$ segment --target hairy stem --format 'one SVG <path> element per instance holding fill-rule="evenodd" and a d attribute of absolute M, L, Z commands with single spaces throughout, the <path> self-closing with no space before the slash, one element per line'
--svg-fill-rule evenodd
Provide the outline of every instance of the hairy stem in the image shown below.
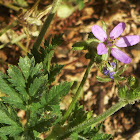
<path fill-rule="evenodd" d="M 63 124 L 69 116 L 71 112 L 74 107 L 76 102 L 77 102 L 78 98 L 80 95 L 82 89 L 85 83 L 91 68 L 92 68 L 93 62 L 93 60 L 91 60 L 88 66 L 83 78 L 79 87 L 77 90 L 77 91 L 68 109 L 64 115 L 64 117 L 62 119 L 61 123 Z"/>
<path fill-rule="evenodd" d="M 127 102 L 125 101 L 120 101 L 114 105 L 106 111 L 100 115 L 95 118 L 92 118 L 75 127 L 69 130 L 69 132 L 77 131 L 78 132 L 82 131 L 83 129 L 84 127 L 84 129 L 92 125 L 95 125 L 104 120 L 108 117 L 115 113 L 116 112 L 127 104 Z"/>
<path fill-rule="evenodd" d="M 90 127 L 91 125 L 95 125 L 101 122 L 102 121 L 103 121 L 107 118 L 113 114 L 126 105 L 127 105 L 127 102 L 125 101 L 120 101 L 114 105 L 105 112 L 100 115 L 96 117 L 90 118 L 92 119 L 87 120 L 84 122 L 75 127 L 72 128 L 67 131 L 61 136 L 57 139 L 59 139 L 63 138 L 67 136 L 73 132 L 80 132 L 84 130 L 86 128 Z"/>
<path fill-rule="evenodd" d="M 52 6 L 52 8 L 47 18 L 44 23 L 39 35 L 36 41 L 33 46 L 33 50 L 38 50 L 38 49 L 40 46 L 44 36 L 47 30 L 48 29 L 51 22 L 54 16 L 58 6 L 59 6 L 59 5 L 61 1 L 62 0 L 54 0 L 54 2 Z"/>

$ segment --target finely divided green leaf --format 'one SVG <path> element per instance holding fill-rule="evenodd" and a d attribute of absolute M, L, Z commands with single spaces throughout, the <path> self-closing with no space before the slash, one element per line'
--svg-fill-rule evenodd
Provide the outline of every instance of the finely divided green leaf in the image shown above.
<path fill-rule="evenodd" d="M 8 117 L 9 114 L 3 110 L 0 110 L 0 123 L 10 124 L 11 125 L 15 125 L 17 123 L 11 119 L 9 115 Z"/>
<path fill-rule="evenodd" d="M 79 133 L 75 132 L 70 135 L 70 137 L 74 139 L 75 140 L 84 140 L 82 139 L 86 140 L 88 139 L 91 140 L 108 140 L 113 137 L 111 136 L 113 135 L 101 133 L 100 131 L 101 127 L 100 129 L 96 131 L 96 127 L 92 128 L 93 129 L 89 128 L 85 128 L 85 130 L 84 131 Z"/>
<path fill-rule="evenodd" d="M 37 63 L 33 69 L 31 74 L 31 78 L 33 78 L 33 76 L 36 76 L 41 75 L 41 74 L 43 70 L 43 64 L 41 63 Z"/>
<path fill-rule="evenodd" d="M 39 78 L 37 77 L 35 78 L 29 89 L 29 94 L 32 96 L 36 95 L 39 91 L 41 86 L 44 86 L 42 85 L 46 82 L 45 81 L 47 82 L 47 77 L 49 76 L 45 75 L 47 76 L 40 76 Z"/>
<path fill-rule="evenodd" d="M 13 115 L 12 117 L 10 113 L 9 113 L 7 108 L 1 103 L 0 104 L 0 123 L 2 123 L 11 125 L 15 125 L 18 123 L 14 120 L 16 119 L 13 119 Z"/>
<path fill-rule="evenodd" d="M 55 35 L 54 38 L 52 38 L 51 44 L 54 45 L 60 46 L 58 45 L 62 44 L 63 40 L 62 35 L 64 34 L 58 34 L 60 35 Z"/>
<path fill-rule="evenodd" d="M 133 87 L 129 88 L 131 87 L 128 88 L 125 84 L 125 86 L 119 88 L 118 94 L 120 99 L 126 100 L 128 103 L 132 103 L 132 105 L 135 101 L 140 99 L 140 88 L 138 84 L 138 87 L 132 88 Z"/>
<path fill-rule="evenodd" d="M 23 97 L 23 100 L 26 101 L 27 99 L 27 93 L 25 89 L 26 85 L 25 84 L 25 80 L 20 70 L 15 66 L 12 66 L 12 64 L 8 70 L 8 75 L 11 77 L 7 80 L 12 83 L 12 84 L 19 92 Z"/>
<path fill-rule="evenodd" d="M 0 133 L 0 140 L 8 140 L 8 138 L 2 133 Z"/>
<path fill-rule="evenodd" d="M 18 64 L 20 68 L 21 69 L 24 76 L 26 80 L 26 82 L 33 69 L 35 64 L 35 61 L 33 57 L 31 59 L 27 56 L 26 55 L 23 59 L 22 56 L 19 60 L 19 63 Z"/>
<path fill-rule="evenodd" d="M 48 114 L 45 113 L 46 109 L 45 105 L 43 105 L 38 102 L 39 103 L 33 103 L 31 108 L 30 121 L 29 119 L 30 124 L 30 128 L 36 130 L 38 132 L 46 132 L 50 127 L 55 120 L 55 118 L 53 117 L 51 112 Z"/>
<path fill-rule="evenodd" d="M 70 128 L 71 128 L 81 123 L 87 119 L 88 119 L 92 116 L 90 116 L 90 111 L 88 116 L 88 112 L 84 111 L 83 106 L 81 106 L 77 104 L 76 105 L 72 113 L 71 112 L 71 116 L 69 118 L 68 123 Z"/>
<path fill-rule="evenodd" d="M 56 76 L 60 73 L 61 69 L 63 69 L 64 65 L 60 65 L 56 64 L 57 65 L 52 65 L 50 69 L 50 72 L 48 81 L 50 84 L 54 81 Z"/>
<path fill-rule="evenodd" d="M 34 130 L 33 132 L 34 134 L 35 139 L 36 137 L 36 140 L 40 140 L 40 133 Z"/>
<path fill-rule="evenodd" d="M 16 122 L 19 126 L 23 126 L 22 125 L 20 121 L 20 119 L 17 115 L 17 112 L 16 111 L 12 106 L 8 105 L 7 107 L 9 114 L 10 117 L 11 115 L 11 119 Z"/>
<path fill-rule="evenodd" d="M 91 140 L 108 140 L 113 137 L 111 136 L 113 135 L 101 133 L 96 133 L 98 134 L 94 134 L 96 135 L 92 137 Z"/>
<path fill-rule="evenodd" d="M 71 83 L 67 82 L 63 82 L 65 83 L 62 83 L 55 87 L 54 85 L 49 92 L 50 93 L 46 95 L 46 104 L 51 105 L 52 104 L 53 105 L 54 104 L 55 106 L 56 102 L 52 102 L 57 100 L 60 98 L 58 97 L 64 96 L 69 92 L 71 85 Z"/>
<path fill-rule="evenodd" d="M 22 128 L 14 125 L 15 126 L 9 126 L 1 127 L 0 129 L 0 133 L 2 133 L 4 135 L 15 136 L 22 132 L 23 131 Z"/>
<path fill-rule="evenodd" d="M 9 97 L 4 96 L 6 97 L 1 97 L 4 101 L 10 104 L 13 104 L 17 107 L 21 107 L 21 109 L 25 108 L 23 105 L 22 97 L 20 97 L 20 95 L 8 84 L 6 80 L 2 79 L 2 77 L 0 77 L 0 91 L 3 93 L 7 94 Z"/>
<path fill-rule="evenodd" d="M 76 133 L 72 133 L 70 136 L 71 139 L 74 140 L 78 140 L 78 133 L 74 132 Z"/>
<path fill-rule="evenodd" d="M 17 86 L 21 87 L 25 87 L 25 81 L 23 76 L 22 75 L 21 71 L 15 66 L 12 66 L 12 64 L 8 70 L 8 74 L 10 77 L 9 81 L 16 87 L 19 87 Z"/>
<path fill-rule="evenodd" d="M 40 50 L 39 51 L 34 48 L 31 50 L 32 53 L 36 61 L 36 63 L 43 62 L 43 67 L 48 69 L 47 70 L 49 73 L 50 64 L 52 57 L 54 53 L 54 51 L 58 45 L 60 45 L 62 42 L 63 41 L 62 34 L 58 34 L 60 35 L 55 35 L 52 39 L 52 35 L 49 36 L 47 40 L 46 39 L 44 44 L 45 48 L 40 47 Z"/>
<path fill-rule="evenodd" d="M 44 65 L 44 68 L 47 69 L 48 73 L 49 71 L 51 63 L 51 60 L 54 54 L 54 50 L 49 50 L 49 52 L 47 52 L 44 58 L 44 63 L 43 61 Z M 51 49 L 51 46 L 50 47 Z"/>
<path fill-rule="evenodd" d="M 102 124 L 99 124 L 99 125 L 95 127 L 93 126 L 86 128 L 83 127 L 83 131 L 79 132 L 74 132 L 69 135 L 71 136 L 66 135 L 68 136 L 64 136 L 60 137 L 60 139 L 63 138 L 63 139 L 69 137 L 72 139 L 77 140 L 84 140 L 82 139 L 87 140 L 85 139 L 93 140 L 97 138 L 99 138 L 99 140 L 107 140 L 112 136 L 110 135 L 105 134 L 101 133 L 100 132 L 100 131 Z M 83 106 L 79 106 L 77 103 L 76 105 L 68 120 L 68 126 L 70 129 L 77 126 L 79 124 L 90 118 L 91 118 L 93 113 L 92 112 L 88 112 L 84 111 Z"/>
<path fill-rule="evenodd" d="M 52 114 L 56 115 L 56 117 L 60 117 L 61 115 L 60 108 L 59 103 L 60 105 L 60 97 L 64 96 L 68 93 L 70 89 L 72 84 L 68 82 L 63 82 L 65 83 L 62 83 L 55 87 L 55 86 L 52 87 L 50 91 L 45 94 L 41 97 L 41 101 L 40 105 L 41 107 L 45 107 L 47 109 L 45 110 L 51 111 Z"/>

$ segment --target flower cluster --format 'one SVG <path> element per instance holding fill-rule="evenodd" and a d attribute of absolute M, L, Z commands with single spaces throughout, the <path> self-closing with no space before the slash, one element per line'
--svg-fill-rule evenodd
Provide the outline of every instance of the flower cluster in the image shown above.
<path fill-rule="evenodd" d="M 115 74 L 114 68 L 115 70 L 115 63 L 111 62 L 110 62 L 108 67 L 106 67 L 108 68 L 104 67 L 104 74 L 105 76 L 109 75 L 112 80 L 113 78 L 114 73 Z"/>
<path fill-rule="evenodd" d="M 91 29 L 93 34 L 100 42 L 97 47 L 97 54 L 100 55 L 107 54 L 109 49 L 113 57 L 122 62 L 127 64 L 131 62 L 131 58 L 119 49 L 116 47 L 125 47 L 132 46 L 136 44 L 140 41 L 140 36 L 136 35 L 130 35 L 122 37 L 119 38 L 119 37 L 122 33 L 124 30 L 126 26 L 125 23 L 122 22 L 120 23 L 111 31 L 109 36 L 108 37 L 106 33 L 100 26 L 96 25 L 92 26 L 92 28 Z"/>

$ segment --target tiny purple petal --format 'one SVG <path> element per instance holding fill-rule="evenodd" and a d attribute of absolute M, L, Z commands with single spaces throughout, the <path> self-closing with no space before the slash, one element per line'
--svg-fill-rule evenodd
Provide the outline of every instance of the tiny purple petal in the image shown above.
<path fill-rule="evenodd" d="M 108 76 L 107 75 L 109 74 L 109 69 L 108 71 L 105 67 L 104 69 L 104 75 Z"/>
<path fill-rule="evenodd" d="M 124 30 L 126 26 L 124 22 L 119 23 L 117 26 L 116 25 L 110 33 L 110 38 L 113 39 L 117 38 L 121 35 Z"/>
<path fill-rule="evenodd" d="M 132 46 L 136 44 L 140 41 L 140 36 L 136 35 L 130 35 L 128 36 L 120 37 L 119 40 L 118 39 L 115 45 L 119 47 L 125 47 Z"/>
<path fill-rule="evenodd" d="M 107 40 L 107 35 L 105 31 L 99 26 L 97 25 L 93 25 L 95 26 L 92 26 L 91 30 L 94 36 L 98 39 L 103 42 Z"/>
<path fill-rule="evenodd" d="M 127 64 L 131 62 L 131 58 L 123 52 L 120 50 L 116 48 L 111 48 L 111 53 L 113 57 L 122 62 Z"/>
<path fill-rule="evenodd" d="M 110 61 L 110 65 L 114 68 L 115 68 L 115 63 L 111 62 Z"/>
<path fill-rule="evenodd" d="M 105 45 L 103 44 L 105 43 L 99 43 L 97 47 L 97 54 L 100 55 L 106 54 L 108 51 Z"/>
<path fill-rule="evenodd" d="M 114 76 L 115 72 L 110 72 L 112 73 L 109 73 L 110 78 L 113 79 L 113 74 Z"/>

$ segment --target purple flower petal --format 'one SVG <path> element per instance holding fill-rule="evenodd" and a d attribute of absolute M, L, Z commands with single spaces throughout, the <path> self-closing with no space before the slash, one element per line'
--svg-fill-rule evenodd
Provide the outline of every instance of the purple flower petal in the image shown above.
<path fill-rule="evenodd" d="M 113 57 L 122 62 L 127 64 L 131 62 L 131 58 L 123 52 L 120 50 L 116 48 L 111 48 L 111 53 Z"/>
<path fill-rule="evenodd" d="M 105 67 L 104 70 L 104 75 L 108 76 L 106 75 L 109 74 L 109 69 L 108 71 Z"/>
<path fill-rule="evenodd" d="M 100 55 L 106 54 L 108 51 L 105 45 L 103 44 L 105 43 L 99 43 L 97 47 L 97 54 Z"/>
<path fill-rule="evenodd" d="M 119 39 L 116 43 L 115 45 L 119 47 L 125 47 L 132 46 L 136 44 L 140 41 L 140 36 L 136 35 L 128 35 L 130 36 L 126 36 L 119 38 Z"/>
<path fill-rule="evenodd" d="M 113 79 L 113 74 L 114 76 L 115 72 L 110 72 L 112 73 L 109 73 L 110 78 Z"/>
<path fill-rule="evenodd" d="M 114 62 L 110 62 L 110 64 L 114 69 L 115 67 L 115 63 Z"/>
<path fill-rule="evenodd" d="M 95 26 L 92 26 L 91 30 L 94 36 L 98 39 L 103 42 L 107 40 L 107 35 L 105 31 L 99 26 L 97 25 L 93 25 Z"/>
<path fill-rule="evenodd" d="M 124 30 L 126 26 L 124 22 L 119 23 L 117 26 L 116 25 L 110 33 L 110 38 L 113 39 L 117 38 L 121 35 Z"/>

